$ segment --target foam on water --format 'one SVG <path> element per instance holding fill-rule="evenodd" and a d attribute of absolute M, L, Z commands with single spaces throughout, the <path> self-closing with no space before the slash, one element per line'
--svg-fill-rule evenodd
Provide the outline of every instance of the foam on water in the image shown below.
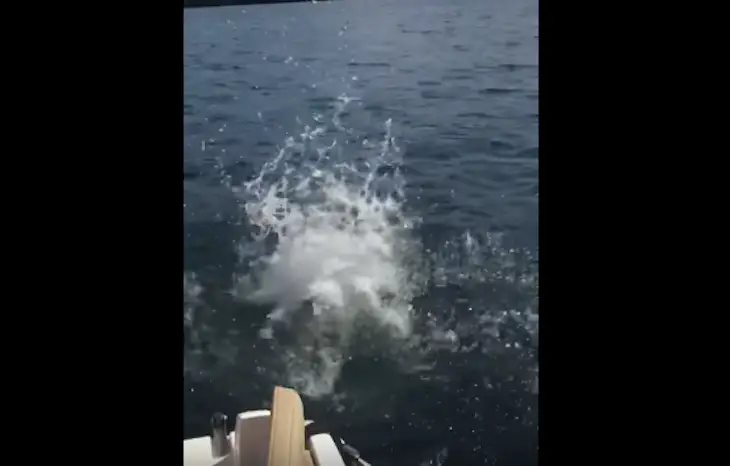
<path fill-rule="evenodd" d="M 275 156 L 265 163 L 257 175 L 241 185 L 229 184 L 238 200 L 247 233 L 237 244 L 241 268 L 235 277 L 234 297 L 241 303 L 258 304 L 269 310 L 265 322 L 259 328 L 258 338 L 269 346 L 283 370 L 284 381 L 268 363 L 263 372 L 313 398 L 337 393 L 337 383 L 347 362 L 362 356 L 391 360 L 402 372 L 423 372 L 425 381 L 447 376 L 448 368 L 438 372 L 439 361 L 467 353 L 511 356 L 516 361 L 530 360 L 526 367 L 507 367 L 505 371 L 535 372 L 525 382 L 537 388 L 538 273 L 536 260 L 530 252 L 505 247 L 500 235 L 465 231 L 436 247 L 426 248 L 418 234 L 420 219 L 406 208 L 401 156 L 391 120 L 385 122 L 379 134 L 360 134 L 343 122 L 345 111 L 354 100 L 341 95 L 330 118 L 314 114 L 312 126 L 303 125 L 302 133 L 288 138 Z M 191 319 L 200 305 L 201 286 L 192 276 L 185 277 L 187 329 L 200 341 L 207 330 L 205 319 Z M 210 337 L 219 346 L 206 349 L 230 355 L 236 340 Z M 186 360 L 201 366 L 201 351 L 194 346 Z M 504 301 L 495 298 L 502 290 L 515 299 Z M 240 305 L 240 312 L 249 312 L 250 306 Z M 485 388 L 494 383 L 485 377 Z M 493 359 L 482 358 L 485 367 Z M 222 358 L 234 364 L 233 356 Z"/>
<path fill-rule="evenodd" d="M 253 235 L 241 242 L 241 258 L 247 272 L 240 277 L 236 295 L 245 300 L 273 306 L 260 337 L 270 339 L 285 360 L 288 382 L 311 398 L 333 393 L 344 363 L 354 357 L 366 354 L 397 358 L 406 371 L 434 367 L 425 361 L 436 351 L 468 351 L 460 343 L 465 334 L 494 332 L 505 320 L 521 320 L 521 310 L 498 310 L 470 307 L 468 316 L 455 317 L 453 303 L 449 314 L 414 309 L 412 301 L 431 287 L 460 286 L 497 280 L 536 289 L 536 274 L 517 273 L 516 251 L 502 249 L 490 235 L 483 242 L 470 232 L 434 251 L 426 251 L 415 232 L 420 219 L 405 209 L 405 180 L 401 171 L 401 152 L 392 134 L 392 121 L 385 122 L 379 144 L 344 127 L 341 116 L 351 99 L 342 96 L 329 125 L 320 114 L 314 118 L 318 126 L 306 127 L 298 137 L 290 137 L 274 159 L 266 163 L 257 176 L 236 190 Z M 532 316 L 520 323 L 526 329 L 536 321 L 535 313 L 525 309 Z"/>
<path fill-rule="evenodd" d="M 399 150 L 391 133 L 391 123 L 387 121 L 381 143 L 375 147 L 367 142 L 361 145 L 358 157 L 348 158 L 353 152 L 340 150 L 342 131 L 337 131 L 323 144 L 319 140 L 327 138 L 330 128 L 324 125 L 308 128 L 296 139 L 290 138 L 274 160 L 266 164 L 258 176 L 240 190 L 244 210 L 253 232 L 253 245 L 247 242 L 242 258 L 248 265 L 249 273 L 242 278 L 238 295 L 247 300 L 274 305 L 267 324 L 261 331 L 262 338 L 274 338 L 278 329 L 296 325 L 295 345 L 287 348 L 290 382 L 308 396 L 318 396 L 332 392 L 343 363 L 354 352 L 358 334 L 369 329 L 383 334 L 386 341 L 394 342 L 411 336 L 413 311 L 411 303 L 420 285 L 409 266 L 420 257 L 420 246 L 412 230 L 416 220 L 403 212 L 404 182 L 399 169 Z M 349 99 L 341 97 L 331 125 L 337 130 L 342 128 L 339 116 Z"/>

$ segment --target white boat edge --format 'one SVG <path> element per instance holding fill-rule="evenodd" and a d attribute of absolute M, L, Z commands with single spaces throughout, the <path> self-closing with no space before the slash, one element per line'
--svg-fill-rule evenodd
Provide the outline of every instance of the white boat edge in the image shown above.
<path fill-rule="evenodd" d="M 236 417 L 235 428 L 231 433 L 227 434 L 220 432 L 220 436 L 226 437 L 215 439 L 216 431 L 209 436 L 187 439 L 183 441 L 183 458 L 184 466 L 268 466 L 268 457 L 269 437 L 271 429 L 271 410 L 255 410 L 239 413 Z M 311 455 L 314 466 L 346 466 L 336 442 L 331 435 L 326 433 L 308 436 L 305 440 L 307 449 Z M 221 446 L 215 444 L 216 440 L 223 443 L 223 454 L 221 454 Z M 305 421 L 305 426 L 313 422 Z"/>

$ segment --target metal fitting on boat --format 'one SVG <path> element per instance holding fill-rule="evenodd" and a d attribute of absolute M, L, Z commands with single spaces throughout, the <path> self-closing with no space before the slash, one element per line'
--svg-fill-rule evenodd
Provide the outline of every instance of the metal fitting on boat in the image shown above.
<path fill-rule="evenodd" d="M 350 458 L 356 465 L 363 466 L 372 466 L 361 457 L 359 452 L 353 447 L 345 443 L 344 439 L 340 438 L 340 448 L 342 453 Z"/>
<path fill-rule="evenodd" d="M 228 455 L 232 449 L 230 440 L 226 431 L 226 427 L 227 415 L 220 413 L 215 413 L 211 418 L 211 449 L 213 458 L 219 458 Z"/>

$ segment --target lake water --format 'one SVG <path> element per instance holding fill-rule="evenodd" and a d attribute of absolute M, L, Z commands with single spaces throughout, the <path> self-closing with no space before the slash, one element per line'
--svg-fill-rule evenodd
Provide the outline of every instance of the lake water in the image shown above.
<path fill-rule="evenodd" d="M 303 394 L 307 416 L 339 433 L 374 465 L 537 464 L 538 202 L 538 0 L 345 0 L 340 1 L 185 10 L 184 22 L 184 437 L 204 435 L 213 411 L 233 413 L 265 406 L 275 384 L 294 386 Z"/>

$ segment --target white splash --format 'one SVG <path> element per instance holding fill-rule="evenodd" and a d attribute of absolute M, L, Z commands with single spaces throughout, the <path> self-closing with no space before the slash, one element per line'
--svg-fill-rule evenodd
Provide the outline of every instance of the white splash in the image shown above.
<path fill-rule="evenodd" d="M 286 382 L 311 398 L 339 393 L 336 386 L 346 362 L 360 356 L 391 359 L 405 373 L 422 373 L 425 378 L 436 380 L 447 377 L 449 362 L 466 354 L 505 355 L 511 362 L 533 357 L 537 377 L 536 349 L 539 320 L 537 296 L 538 276 L 536 261 L 528 252 L 504 247 L 500 235 L 477 234 L 466 231 L 430 250 L 423 247 L 414 230 L 419 219 L 405 209 L 405 182 L 401 172 L 401 155 L 388 120 L 380 135 L 358 133 L 342 121 L 353 99 L 341 95 L 329 120 L 320 114 L 313 115 L 312 126 L 305 126 L 299 135 L 289 137 L 275 156 L 265 163 L 256 177 L 240 186 L 226 184 L 237 197 L 250 232 L 237 244 L 242 270 L 235 278 L 234 298 L 267 306 L 271 310 L 259 335 L 284 367 L 272 367 L 270 358 L 260 370 L 277 379 L 285 372 Z M 490 358 L 468 358 L 475 370 L 493 371 Z M 516 297 L 506 309 L 503 302 L 489 298 L 501 289 Z M 524 370 L 516 361 L 514 367 L 505 365 L 509 377 Z M 227 355 L 230 351 L 216 347 L 216 352 Z M 250 310 L 250 306 L 241 306 L 241 313 Z M 204 323 L 194 325 L 198 331 Z"/>
<path fill-rule="evenodd" d="M 327 127 L 306 128 L 298 139 L 291 138 L 273 161 L 266 164 L 258 177 L 245 185 L 242 191 L 246 216 L 254 232 L 255 249 L 248 243 L 243 257 L 251 265 L 251 271 L 243 280 L 242 296 L 247 300 L 274 305 L 267 324 L 260 334 L 265 338 L 273 338 L 277 328 L 284 327 L 295 333 L 296 344 L 289 346 L 284 356 L 288 361 L 289 381 L 304 394 L 314 397 L 332 393 L 343 364 L 351 354 L 359 333 L 368 328 L 384 334 L 393 343 L 411 335 L 413 311 L 410 303 L 419 286 L 409 265 L 420 256 L 419 244 L 412 234 L 414 220 L 405 214 L 402 204 L 404 184 L 398 170 L 398 152 L 388 120 L 379 150 L 362 153 L 357 159 L 344 159 L 336 138 L 329 144 L 316 146 L 313 142 L 327 135 Z M 331 121 L 335 129 L 341 127 L 340 114 L 350 99 L 341 97 L 339 110 Z"/>

